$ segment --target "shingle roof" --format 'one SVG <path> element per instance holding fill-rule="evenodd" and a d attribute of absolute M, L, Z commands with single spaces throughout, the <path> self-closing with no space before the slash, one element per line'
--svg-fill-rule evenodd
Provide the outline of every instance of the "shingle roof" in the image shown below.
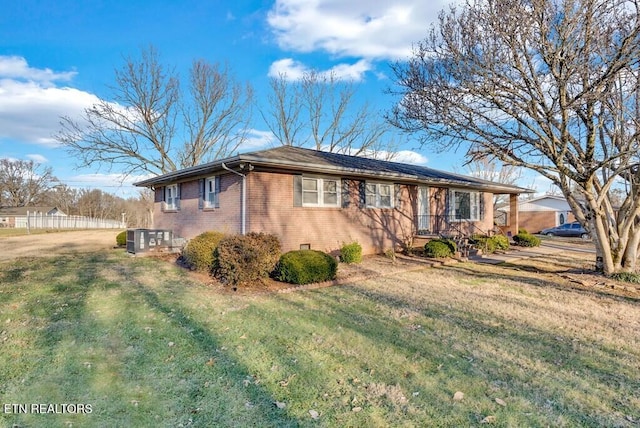
<path fill-rule="evenodd" d="M 46 214 L 52 211 L 57 210 L 57 212 L 62 213 L 57 207 L 51 206 L 30 206 L 28 207 L 0 207 L 0 215 L 7 216 L 26 216 L 27 212 L 32 213 L 37 212 Z"/>
<path fill-rule="evenodd" d="M 454 186 L 505 193 L 527 193 L 528 189 L 487 181 L 417 165 L 368 158 L 287 146 L 247 153 L 170 173 L 136 183 L 137 186 L 150 186 L 167 184 L 215 172 L 223 168 L 221 164 L 231 167 L 244 163 L 249 163 L 256 167 L 282 169 L 294 172 L 304 172 L 336 174 L 346 177 L 350 177 L 386 179 L 398 182 L 420 183 L 450 187 Z"/>

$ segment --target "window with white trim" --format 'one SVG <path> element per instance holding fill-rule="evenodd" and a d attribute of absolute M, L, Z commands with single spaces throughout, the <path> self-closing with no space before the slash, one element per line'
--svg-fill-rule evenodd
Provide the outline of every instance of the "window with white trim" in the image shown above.
<path fill-rule="evenodd" d="M 218 194 L 216 186 L 216 177 L 210 177 L 205 180 L 205 188 L 204 199 L 206 208 L 213 208 L 217 206 L 217 202 Z"/>
<path fill-rule="evenodd" d="M 451 199 L 452 219 L 455 221 L 462 221 L 466 220 L 471 221 L 480 221 L 480 196 L 479 192 L 456 190 L 452 190 L 451 195 Z"/>
<path fill-rule="evenodd" d="M 309 206 L 332 207 L 338 207 L 340 203 L 340 197 L 339 193 L 340 187 L 340 180 L 328 178 L 304 177 L 302 179 L 302 206 Z"/>
<path fill-rule="evenodd" d="M 365 192 L 366 206 L 372 208 L 393 208 L 393 193 L 394 185 L 386 183 L 366 183 L 365 188 Z"/>
<path fill-rule="evenodd" d="M 177 210 L 179 205 L 178 198 L 178 185 L 176 184 L 165 186 L 165 193 L 164 197 L 165 205 L 165 210 Z"/>

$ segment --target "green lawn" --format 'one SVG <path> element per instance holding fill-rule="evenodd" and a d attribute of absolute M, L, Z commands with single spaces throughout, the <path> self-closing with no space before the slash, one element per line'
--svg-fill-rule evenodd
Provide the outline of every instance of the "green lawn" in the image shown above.
<path fill-rule="evenodd" d="M 560 287 L 544 277 L 529 272 L 468 264 L 401 274 L 350 285 L 284 294 L 235 294 L 201 284 L 172 264 L 151 258 L 129 258 L 122 249 L 78 257 L 26 259 L 0 265 L 0 394 L 3 407 L 0 422 L 6 426 L 98 426 L 102 427 L 189 426 L 354 426 L 477 426 L 486 421 L 492 426 L 637 426 L 640 416 L 640 302 L 636 299 Z M 15 414 L 6 404 L 91 404 L 91 414 Z M 457 391 L 465 395 L 460 401 L 453 398 Z"/>

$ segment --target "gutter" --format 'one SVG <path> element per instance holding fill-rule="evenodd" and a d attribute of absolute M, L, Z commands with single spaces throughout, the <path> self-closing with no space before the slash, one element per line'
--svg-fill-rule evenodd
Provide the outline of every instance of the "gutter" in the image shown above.
<path fill-rule="evenodd" d="M 243 174 L 228 167 L 226 165 L 223 161 L 221 165 L 223 169 L 230 172 L 242 177 L 242 185 L 241 194 L 242 192 L 241 201 L 241 234 L 244 235 L 246 234 L 246 207 L 247 203 L 246 192 L 246 174 Z M 249 170 L 254 169 L 250 164 Z"/>

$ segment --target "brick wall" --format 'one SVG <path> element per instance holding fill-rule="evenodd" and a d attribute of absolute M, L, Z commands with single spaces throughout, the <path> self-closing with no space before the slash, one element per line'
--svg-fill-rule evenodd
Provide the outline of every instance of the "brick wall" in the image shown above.
<path fill-rule="evenodd" d="M 390 248 L 400 248 L 403 240 L 411 238 L 415 232 L 413 215 L 415 198 L 415 187 L 413 197 L 409 198 L 410 191 L 407 186 L 400 186 L 402 205 L 394 209 L 359 208 L 359 199 L 358 182 L 349 180 L 349 194 L 350 206 L 345 208 L 309 207 L 294 207 L 293 186 L 293 176 L 289 174 L 254 172 L 248 175 L 248 231 L 275 233 L 281 240 L 284 251 L 299 249 L 302 244 L 310 244 L 311 248 L 335 254 L 342 244 L 357 241 L 362 245 L 364 254 L 378 253 Z"/>
<path fill-rule="evenodd" d="M 519 211 L 519 227 L 524 229 L 531 233 L 536 233 L 546 228 L 554 227 L 558 225 L 558 211 Z M 576 221 L 575 216 L 570 212 L 565 221 L 565 223 Z"/>
<path fill-rule="evenodd" d="M 280 238 L 284 251 L 299 249 L 302 244 L 309 244 L 312 249 L 336 253 L 343 244 L 357 241 L 362 245 L 364 254 L 380 253 L 389 248 L 400 249 L 413 238 L 416 231 L 415 214 L 417 207 L 417 186 L 399 185 L 399 196 L 394 195 L 395 209 L 360 208 L 359 181 L 349 179 L 349 206 L 345 208 L 313 207 L 294 207 L 292 174 L 254 171 L 247 175 L 247 232 L 258 232 L 273 233 Z M 164 187 L 156 188 L 154 208 L 154 229 L 173 229 L 174 235 L 189 239 L 205 231 L 215 230 L 227 233 L 241 233 L 241 178 L 231 174 L 221 175 L 220 192 L 220 209 L 199 209 L 199 183 L 197 179 L 181 183 L 180 209 L 176 211 L 162 211 Z M 430 212 L 434 215 L 445 215 L 445 189 L 430 188 Z M 487 231 L 493 226 L 492 195 L 485 192 L 485 219 L 475 225 Z"/>
<path fill-rule="evenodd" d="M 155 190 L 154 214 L 154 229 L 172 229 L 175 236 L 190 239 L 205 231 L 217 230 L 226 233 L 240 233 L 241 227 L 240 207 L 241 201 L 241 178 L 231 174 L 221 175 L 220 183 L 219 208 L 212 209 L 208 208 L 199 208 L 199 179 L 181 183 L 180 208 L 176 211 L 162 211 L 164 187 L 160 187 Z"/>

